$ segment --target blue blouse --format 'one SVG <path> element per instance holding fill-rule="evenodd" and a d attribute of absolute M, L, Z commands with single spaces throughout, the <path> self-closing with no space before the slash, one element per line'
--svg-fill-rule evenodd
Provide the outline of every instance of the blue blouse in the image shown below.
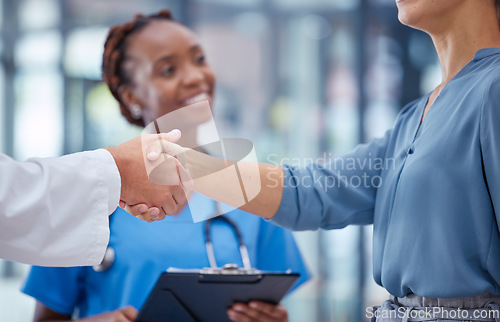
<path fill-rule="evenodd" d="M 500 48 L 480 49 L 474 57 L 445 87 L 419 126 L 429 94 L 407 105 L 400 113 L 393 128 L 383 137 L 358 147 L 349 154 L 326 164 L 316 164 L 306 167 L 285 167 L 285 187 L 280 208 L 273 220 L 282 226 L 297 230 L 341 228 L 351 224 L 374 224 L 373 263 L 375 281 L 397 297 L 412 293 L 427 297 L 449 297 L 472 296 L 487 291 L 500 295 Z"/>
<path fill-rule="evenodd" d="M 184 268 L 201 268 L 210 266 L 205 247 L 204 222 L 194 223 L 187 206 L 178 216 L 168 217 L 163 221 L 148 223 L 138 220 L 119 208 L 111 215 L 111 226 L 110 245 L 115 251 L 115 260 L 110 268 L 103 272 L 96 272 L 90 267 L 53 268 L 33 266 L 25 283 L 23 292 L 33 297 L 55 311 L 65 315 L 71 315 L 75 312 L 79 312 L 78 317 L 86 317 L 117 309 L 127 305 L 140 309 L 161 273 L 169 267 Z M 261 218 L 247 214 L 239 210 L 235 210 L 226 215 L 236 223 L 247 247 L 252 266 L 262 270 L 283 271 L 290 269 L 301 274 L 294 288 L 308 280 L 309 274 L 290 231 L 271 224 Z M 211 226 L 211 238 L 218 267 L 231 262 L 243 267 L 236 237 L 229 225 L 222 221 L 214 221 Z M 190 206 L 205 210 L 207 214 L 215 212 L 213 201 L 196 193 L 190 200 Z"/>

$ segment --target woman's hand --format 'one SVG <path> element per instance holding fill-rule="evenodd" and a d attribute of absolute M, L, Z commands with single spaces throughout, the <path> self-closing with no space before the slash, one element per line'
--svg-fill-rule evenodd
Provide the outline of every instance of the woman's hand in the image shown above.
<path fill-rule="evenodd" d="M 79 320 L 79 321 L 86 322 L 98 321 L 101 322 L 130 322 L 134 321 L 138 314 L 138 312 L 135 308 L 131 306 L 127 306 L 116 310 L 111 312 L 104 313 L 90 317 Z"/>
<path fill-rule="evenodd" d="M 251 301 L 248 305 L 241 303 L 237 303 L 232 307 L 228 310 L 228 314 L 229 318 L 233 321 L 242 322 L 276 322 L 281 321 L 283 322 L 288 321 L 288 314 L 286 309 L 282 304 L 276 305 L 258 301 Z"/>

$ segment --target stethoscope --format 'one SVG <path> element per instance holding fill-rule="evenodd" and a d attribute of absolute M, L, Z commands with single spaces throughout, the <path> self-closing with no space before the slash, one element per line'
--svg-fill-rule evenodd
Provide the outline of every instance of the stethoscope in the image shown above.
<path fill-rule="evenodd" d="M 215 205 L 215 212 L 213 217 L 205 222 L 205 242 L 206 250 L 210 265 L 211 268 L 218 268 L 215 257 L 213 245 L 211 239 L 211 233 L 210 229 L 213 222 L 217 220 L 222 221 L 229 225 L 233 230 L 236 235 L 238 242 L 239 246 L 239 250 L 243 265 L 244 269 L 251 270 L 251 265 L 247 247 L 245 245 L 240 231 L 236 224 L 232 220 L 225 216 L 221 214 L 220 207 L 218 202 L 214 201 Z"/>
<path fill-rule="evenodd" d="M 93 270 L 96 272 L 103 272 L 107 270 L 111 267 L 114 262 L 115 258 L 115 253 L 114 249 L 110 246 L 109 245 L 106 249 L 105 254 L 101 263 L 97 265 L 92 266 Z"/>
<path fill-rule="evenodd" d="M 241 257 L 244 269 L 251 270 L 251 265 L 247 247 L 245 245 L 240 231 L 236 224 L 229 218 L 221 214 L 219 203 L 214 200 L 215 208 L 215 212 L 211 218 L 205 222 L 204 230 L 205 232 L 205 245 L 207 254 L 211 268 L 218 268 L 216 261 L 211 235 L 211 231 L 210 228 L 215 220 L 222 221 L 231 227 L 236 235 L 238 242 L 240 255 Z M 113 264 L 115 260 L 115 250 L 110 246 L 108 246 L 105 252 L 105 254 L 101 263 L 92 267 L 95 272 L 103 272 L 109 269 Z"/>

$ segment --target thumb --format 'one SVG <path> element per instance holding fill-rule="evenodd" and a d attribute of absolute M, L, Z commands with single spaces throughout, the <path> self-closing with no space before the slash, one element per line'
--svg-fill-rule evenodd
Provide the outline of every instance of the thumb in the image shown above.
<path fill-rule="evenodd" d="M 181 131 L 178 129 L 173 129 L 173 130 L 167 133 L 161 133 L 161 138 L 165 139 L 173 143 L 177 142 L 181 137 Z"/>
<path fill-rule="evenodd" d="M 146 154 L 147 154 L 147 159 L 150 161 L 156 161 L 159 157 L 162 152 L 164 153 L 163 145 L 160 141 L 164 139 L 172 143 L 174 143 L 178 141 L 181 137 L 181 131 L 177 129 L 175 129 L 167 133 L 159 133 L 157 138 L 158 140 L 149 146 L 149 147 Z"/>
<path fill-rule="evenodd" d="M 121 311 L 124 315 L 125 317 L 131 321 L 135 321 L 133 320 L 137 317 L 138 313 L 137 309 L 131 306 L 129 306 L 122 308 Z"/>

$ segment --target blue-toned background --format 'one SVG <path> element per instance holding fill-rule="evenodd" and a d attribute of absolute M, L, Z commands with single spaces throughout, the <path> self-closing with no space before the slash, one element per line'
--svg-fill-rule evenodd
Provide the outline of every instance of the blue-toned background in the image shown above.
<path fill-rule="evenodd" d="M 148 14 L 164 8 L 172 9 L 175 18 L 190 26 L 198 33 L 218 80 L 214 109 L 220 136 L 249 138 L 254 142 L 260 161 L 278 163 L 282 160 L 302 164 L 346 152 L 359 143 L 380 135 L 391 126 L 396 114 L 403 105 L 433 88 L 440 80 L 440 71 L 431 41 L 426 35 L 402 26 L 398 21 L 394 0 L 72 0 L 0 0 L 1 61 L 0 68 L 0 150 L 19 160 L 32 156 L 53 156 L 120 143 L 138 134 L 141 129 L 131 126 L 120 116 L 118 106 L 100 80 L 100 67 L 103 43 L 109 26 L 131 19 L 136 12 Z M 285 300 L 292 321 L 362 321 L 366 307 L 382 302 L 388 294 L 373 282 L 371 270 L 371 227 L 352 227 L 339 231 L 304 232 L 295 234 L 315 279 Z M 30 321 L 35 303 L 18 291 L 28 266 L 0 260 L 0 321 Z"/>

